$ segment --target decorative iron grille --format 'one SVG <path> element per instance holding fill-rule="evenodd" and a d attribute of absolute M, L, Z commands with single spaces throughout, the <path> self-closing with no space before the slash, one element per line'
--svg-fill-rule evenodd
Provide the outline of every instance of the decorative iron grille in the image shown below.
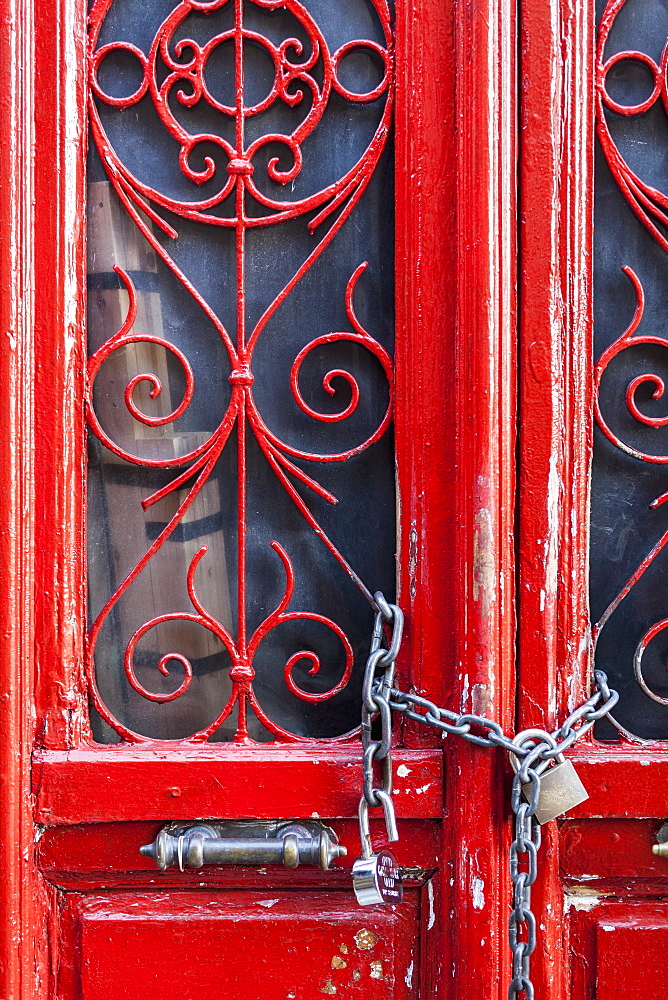
<path fill-rule="evenodd" d="M 665 305 L 668 286 L 668 215 L 667 126 L 668 10 L 653 0 L 610 0 L 600 16 L 596 64 L 597 126 L 600 154 L 596 178 L 595 258 L 595 333 L 597 360 L 595 368 L 595 416 L 599 432 L 595 444 L 592 491 L 591 601 L 597 665 L 608 672 L 611 684 L 621 692 L 615 723 L 628 738 L 659 739 L 668 737 L 668 616 L 668 591 L 665 584 L 665 549 L 668 539 L 665 502 L 668 497 L 668 443 L 662 430 L 668 426 L 668 418 L 660 413 L 668 362 Z"/>
<path fill-rule="evenodd" d="M 361 454 L 386 438 L 391 419 L 393 370 L 389 348 L 372 335 L 355 305 L 360 297 L 371 320 L 378 297 L 360 291 L 369 262 L 358 259 L 341 284 L 342 262 L 330 257 L 317 296 L 345 298 L 345 326 L 314 336 L 294 354 L 288 377 L 298 434 L 274 408 L 268 417 L 257 389 L 257 356 L 263 349 L 263 379 L 282 363 L 286 338 L 279 321 L 286 303 L 297 296 L 379 176 L 388 189 L 393 60 L 391 14 L 386 0 L 359 0 L 358 23 L 367 23 L 370 37 L 346 36 L 348 1 L 326 37 L 311 10 L 328 5 L 281 0 L 182 0 L 165 15 L 142 11 L 132 0 L 95 0 L 90 13 L 89 110 L 91 133 L 89 275 L 91 342 L 86 403 L 91 436 L 91 615 L 87 668 L 93 707 L 115 735 L 132 742 L 173 735 L 195 741 L 228 738 L 289 741 L 332 733 L 312 715 L 290 717 L 279 705 L 288 696 L 312 710 L 350 691 L 358 641 L 324 610 L 293 608 L 298 577 L 289 544 L 272 538 L 269 556 L 249 570 L 249 545 L 256 548 L 256 513 L 279 488 L 299 513 L 302 534 L 288 533 L 298 549 L 307 530 L 368 602 L 372 596 L 313 504 L 336 504 L 327 469 L 357 462 Z M 324 643 L 335 664 L 327 672 L 313 648 L 296 649 L 277 670 L 275 650 L 265 671 L 263 703 L 256 674 L 258 652 L 267 639 L 294 623 L 325 631 L 336 641 Z M 188 703 L 197 676 L 193 650 L 202 676 L 225 673 L 224 683 L 201 688 L 207 719 L 189 711 L 170 728 L 161 716 L 133 727 L 131 705 Z M 330 368 L 321 382 L 325 403 L 319 402 L 303 373 L 339 349 L 347 365 Z M 152 600 L 164 604 L 140 622 L 143 599 L 133 600 L 133 589 L 152 574 Z M 257 592 L 279 565 L 284 575 L 282 593 L 271 608 Z M 303 446 L 305 418 L 322 428 L 316 449 Z M 129 527 L 132 505 L 146 511 L 145 536 Z M 174 335 L 181 314 L 197 361 Z M 355 708 L 335 720 L 340 736 L 354 727 Z M 307 331 L 314 318 L 302 295 L 298 325 Z M 120 244 L 127 266 L 110 265 L 109 243 Z M 203 358 L 191 331 L 199 323 L 210 352 Z M 262 463 L 262 487 L 251 505 L 248 492 Z M 161 635 L 178 635 L 181 646 L 161 649 Z M 358 239 L 368 238 L 368 215 L 357 218 Z M 352 445 L 336 430 L 347 423 L 358 436 Z M 214 422 L 212 430 L 190 419 L 194 409 Z M 114 676 L 108 661 L 120 647 L 123 660 Z M 187 610 L 169 589 L 187 588 Z M 392 270 L 391 246 L 375 253 Z M 286 508 L 274 495 L 273 513 L 279 522 Z M 354 482 L 359 486 L 376 474 L 362 468 Z M 373 211 L 388 214 L 388 204 L 375 198 Z M 204 384 L 204 402 L 196 403 L 198 378 Z M 362 405 L 365 389 L 374 394 L 374 405 Z M 366 373 L 361 381 L 351 370 L 355 363 Z M 307 595 L 328 590 L 324 580 Z M 182 556 L 168 562 L 177 542 Z M 387 342 L 387 320 L 378 315 Z"/>

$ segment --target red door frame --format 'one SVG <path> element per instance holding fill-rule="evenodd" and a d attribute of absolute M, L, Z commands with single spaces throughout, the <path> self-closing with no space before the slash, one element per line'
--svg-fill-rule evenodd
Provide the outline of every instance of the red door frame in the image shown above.
<path fill-rule="evenodd" d="M 401 602 L 408 612 L 413 654 L 403 663 L 403 677 L 419 690 L 456 707 L 489 713 L 511 729 L 514 702 L 515 234 L 515 13 L 512 1 L 471 0 L 446 11 L 440 0 L 398 4 L 398 191 L 399 327 L 397 432 L 402 513 Z M 2 353 L 0 542 L 6 574 L 2 595 L 3 628 L 0 820 L 8 873 L 1 905 L 1 993 L 10 1000 L 26 1000 L 47 995 L 50 962 L 43 917 L 49 896 L 35 869 L 31 793 L 36 794 L 38 822 L 72 822 L 81 817 L 119 818 L 110 805 L 132 764 L 135 787 L 153 788 L 154 779 L 135 751 L 87 749 L 82 670 L 82 491 L 83 423 L 81 409 L 83 256 L 82 252 L 83 10 L 71 0 L 49 0 L 36 10 L 28 0 L 3 0 L 3 22 L 10 27 L 0 41 L 7 97 L 0 105 L 1 134 L 12 137 L 0 150 L 3 343 Z M 500 850 L 507 836 L 499 757 L 448 742 L 445 749 L 448 774 L 443 848 L 452 877 L 452 893 L 443 892 L 441 913 L 453 932 L 433 953 L 434 975 L 447 974 L 454 960 L 462 995 L 504 995 L 507 970 L 504 923 L 507 888 Z M 291 750 L 292 781 L 306 786 L 299 805 L 322 814 L 353 815 L 360 787 L 356 765 L 332 793 L 302 755 Z M 409 796 L 404 819 L 442 815 L 439 795 Z M 441 751 L 425 749 L 414 781 L 433 776 Z M 424 733 L 408 727 L 403 743 L 409 748 L 434 746 Z M 206 796 L 198 795 L 186 807 L 195 815 L 206 814 Z M 32 787 L 30 750 L 36 737 L 40 749 Z M 235 759 L 256 777 L 259 757 Z M 210 781 L 213 763 L 204 752 L 198 763 Z M 486 887 L 483 907 L 472 891 L 482 877 Z M 353 748 L 338 763 L 356 764 L 360 754 Z M 479 942 L 500 942 L 487 951 Z"/>

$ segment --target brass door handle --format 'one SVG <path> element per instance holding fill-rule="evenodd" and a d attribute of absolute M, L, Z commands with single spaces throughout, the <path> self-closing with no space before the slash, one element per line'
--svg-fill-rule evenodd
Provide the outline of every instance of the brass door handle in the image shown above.
<path fill-rule="evenodd" d="M 659 828 L 656 834 L 657 843 L 653 845 L 652 850 L 653 854 L 663 857 L 668 857 L 668 820 Z"/>
<path fill-rule="evenodd" d="M 339 845 L 337 838 L 332 830 L 317 822 L 291 823 L 232 822 L 228 823 L 169 824 L 162 829 L 153 843 L 140 848 L 140 854 L 154 859 L 159 869 L 163 870 L 176 864 L 182 871 L 186 868 L 198 868 L 207 864 L 257 867 L 272 864 L 295 868 L 302 864 L 313 865 L 328 871 L 335 859 L 348 853 L 346 848 Z"/>

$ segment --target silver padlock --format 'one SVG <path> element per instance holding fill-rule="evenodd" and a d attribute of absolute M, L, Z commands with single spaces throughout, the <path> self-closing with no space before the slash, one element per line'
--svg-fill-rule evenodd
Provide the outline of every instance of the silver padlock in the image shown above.
<path fill-rule="evenodd" d="M 540 792 L 535 815 L 536 821 L 542 825 L 569 811 L 586 800 L 589 796 L 571 761 L 567 760 L 563 754 L 559 754 L 551 765 L 550 760 L 545 760 L 533 766 L 540 777 Z M 532 737 L 545 741 L 546 734 L 540 731 L 526 730 L 516 736 L 513 742 L 521 745 Z M 515 755 L 510 754 L 511 763 L 516 774 L 520 769 L 522 764 Z M 531 784 L 522 784 L 522 795 L 529 802 L 531 795 Z M 549 741 L 556 747 L 556 741 L 550 736 Z"/>
<path fill-rule="evenodd" d="M 400 873 L 396 860 L 388 850 L 384 849 L 374 854 L 372 848 L 370 834 L 367 801 L 362 797 L 359 808 L 359 820 L 362 849 L 362 856 L 353 863 L 353 887 L 359 905 L 389 905 L 401 903 L 403 896 L 403 887 Z M 396 840 L 398 836 L 390 834 L 389 839 Z"/>

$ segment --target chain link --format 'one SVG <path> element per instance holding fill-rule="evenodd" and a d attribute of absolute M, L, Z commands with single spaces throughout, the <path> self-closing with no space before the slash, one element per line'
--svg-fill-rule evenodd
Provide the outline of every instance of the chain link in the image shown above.
<path fill-rule="evenodd" d="M 536 947 L 536 918 L 531 909 L 531 888 L 537 879 L 541 829 L 536 817 L 541 787 L 541 774 L 555 757 L 559 757 L 590 730 L 597 721 L 609 713 L 618 701 L 618 694 L 609 688 L 606 675 L 601 671 L 594 671 L 595 692 L 552 733 L 539 729 L 524 730 L 513 739 L 506 735 L 498 722 L 473 714 L 458 714 L 437 706 L 426 698 L 400 691 L 393 687 L 396 660 L 403 632 L 403 613 L 396 605 L 388 604 L 381 592 L 373 595 L 378 609 L 375 617 L 371 647 L 364 678 L 361 734 L 363 749 L 363 803 L 372 808 L 383 807 L 388 840 L 398 840 L 394 807 L 392 801 L 391 714 L 393 710 L 410 719 L 485 748 L 500 748 L 515 756 L 518 762 L 512 785 L 511 804 L 515 819 L 515 830 L 509 853 L 509 869 L 513 890 L 513 905 L 509 920 L 509 938 L 512 955 L 512 977 L 508 992 L 509 1000 L 533 1000 L 535 994 L 530 974 L 530 958 Z M 382 763 L 381 785 L 374 785 L 374 762 Z M 379 719 L 380 739 L 372 740 L 373 719 Z M 384 647 L 385 629 L 391 627 L 390 641 Z"/>
<path fill-rule="evenodd" d="M 391 750 L 392 722 L 391 708 L 389 696 L 394 678 L 395 664 L 402 638 L 404 618 L 401 608 L 387 603 L 381 592 L 374 595 L 378 610 L 375 617 L 370 651 L 364 676 L 361 733 L 363 752 L 363 799 L 370 808 L 383 808 L 388 840 L 393 841 L 398 840 L 395 811 L 392 799 L 393 775 Z M 382 778 L 379 786 L 375 785 L 374 762 L 382 764 Z M 377 716 L 380 726 L 380 740 L 372 740 L 372 724 Z M 391 637 L 387 646 L 382 645 L 385 639 L 385 625 L 392 625 Z M 380 667 L 383 673 L 376 677 L 376 672 Z"/>

